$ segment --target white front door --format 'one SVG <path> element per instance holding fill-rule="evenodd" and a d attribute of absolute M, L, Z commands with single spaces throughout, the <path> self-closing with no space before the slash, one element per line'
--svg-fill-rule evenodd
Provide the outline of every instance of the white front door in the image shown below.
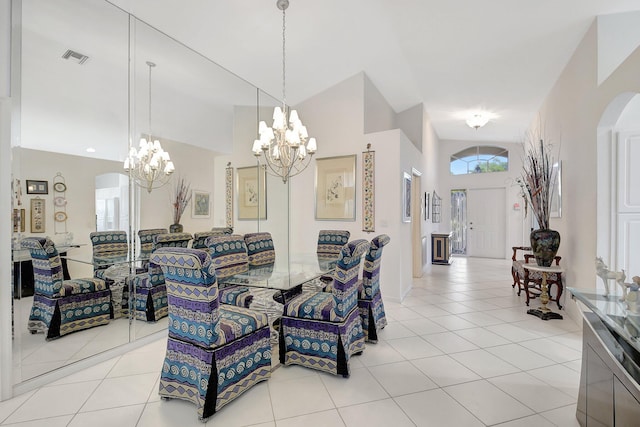
<path fill-rule="evenodd" d="M 467 190 L 467 256 L 493 258 L 505 258 L 506 220 L 506 196 L 504 188 L 491 188 L 487 189 L 473 189 Z"/>
<path fill-rule="evenodd" d="M 640 266 L 637 261 L 640 257 L 640 143 L 640 131 L 626 131 L 618 133 L 617 149 L 618 153 L 617 170 L 617 198 L 616 217 L 617 227 L 616 270 L 624 269 L 626 274 L 627 282 L 631 282 L 631 277 L 640 275 Z"/>

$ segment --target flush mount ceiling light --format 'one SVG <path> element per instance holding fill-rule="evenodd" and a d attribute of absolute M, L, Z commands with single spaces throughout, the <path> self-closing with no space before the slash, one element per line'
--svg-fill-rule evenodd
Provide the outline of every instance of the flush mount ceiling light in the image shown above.
<path fill-rule="evenodd" d="M 486 125 L 489 121 L 491 117 L 488 113 L 479 112 L 474 113 L 465 120 L 468 126 L 477 130 L 477 129 Z"/>
<path fill-rule="evenodd" d="M 62 56 L 63 59 L 72 60 L 76 62 L 81 65 L 85 63 L 89 58 L 88 56 L 78 52 L 68 49 Z"/>

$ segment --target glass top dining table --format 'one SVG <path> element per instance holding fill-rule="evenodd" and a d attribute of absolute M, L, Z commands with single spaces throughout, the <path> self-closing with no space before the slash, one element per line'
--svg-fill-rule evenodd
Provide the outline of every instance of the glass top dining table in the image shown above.
<path fill-rule="evenodd" d="M 305 283 L 330 273 L 334 270 L 337 261 L 337 257 L 320 257 L 316 253 L 311 254 L 298 254 L 290 256 L 289 259 L 278 260 L 272 265 L 250 267 L 249 272 L 238 274 L 220 281 L 219 283 L 224 284 L 242 285 L 251 287 L 272 289 L 283 291 L 287 291 L 300 286 Z"/>

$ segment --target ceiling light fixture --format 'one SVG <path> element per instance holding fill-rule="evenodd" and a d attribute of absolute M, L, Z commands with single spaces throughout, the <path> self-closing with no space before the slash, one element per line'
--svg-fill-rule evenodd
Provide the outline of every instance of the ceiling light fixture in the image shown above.
<path fill-rule="evenodd" d="M 490 118 L 489 114 L 480 112 L 476 112 L 471 116 L 466 119 L 466 122 L 468 126 L 477 130 L 479 128 L 485 126 L 489 122 Z"/>
<path fill-rule="evenodd" d="M 132 177 L 139 186 L 145 188 L 150 194 L 152 189 L 161 187 L 167 183 L 175 169 L 173 163 L 170 159 L 168 152 L 163 150 L 158 139 L 152 141 L 151 128 L 151 69 L 157 65 L 153 62 L 147 61 L 146 63 L 149 68 L 149 90 L 148 139 L 143 136 L 140 140 L 138 151 L 134 146 L 130 148 L 129 154 L 124 163 L 124 169 L 130 173 Z"/>
<path fill-rule="evenodd" d="M 285 78 L 285 63 L 286 59 L 285 52 L 285 12 L 289 5 L 289 0 L 277 0 L 276 6 L 282 11 L 282 48 L 283 52 L 282 59 L 282 107 L 275 107 L 273 115 L 273 126 L 269 128 L 263 120 L 259 122 L 259 132 L 260 138 L 254 141 L 252 151 L 257 158 L 263 155 L 269 167 L 267 171 L 272 175 L 281 177 L 284 183 L 291 177 L 300 173 L 309 165 L 311 158 L 317 149 L 315 138 L 308 138 L 307 130 L 299 118 L 296 110 L 290 110 L 286 103 Z"/>

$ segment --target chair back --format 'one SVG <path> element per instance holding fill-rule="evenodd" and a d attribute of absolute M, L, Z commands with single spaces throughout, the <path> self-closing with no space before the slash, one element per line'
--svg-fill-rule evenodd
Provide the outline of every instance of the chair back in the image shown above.
<path fill-rule="evenodd" d="M 207 239 L 207 245 L 212 262 L 215 267 L 218 280 L 222 280 L 230 277 L 236 274 L 245 273 L 249 270 L 247 247 L 245 242 L 243 236 L 235 234 L 221 234 L 212 236 Z"/>
<path fill-rule="evenodd" d="M 127 233 L 124 231 L 110 231 L 90 232 L 90 238 L 93 251 L 93 255 L 92 259 L 93 263 L 94 271 L 105 269 L 116 263 L 126 261 L 128 254 L 129 247 Z"/>
<path fill-rule="evenodd" d="M 232 234 L 232 228 L 215 228 L 210 231 L 198 232 L 194 233 L 194 238 L 191 247 L 195 249 L 208 249 L 206 245 L 206 241 L 208 237 L 215 235 L 222 234 Z"/>
<path fill-rule="evenodd" d="M 138 231 L 138 236 L 140 243 L 140 250 L 139 257 L 142 259 L 148 259 L 150 256 L 154 248 L 154 236 L 158 234 L 165 234 L 169 231 L 166 229 L 159 228 L 155 229 L 143 229 Z"/>
<path fill-rule="evenodd" d="M 359 298 L 364 299 L 371 300 L 374 295 L 379 291 L 380 267 L 383 248 L 386 245 L 390 242 L 390 236 L 383 234 L 372 238 L 369 249 L 365 257 L 363 271 L 362 287 L 359 291 Z"/>
<path fill-rule="evenodd" d="M 248 261 L 250 266 L 259 266 L 273 264 L 275 261 L 275 251 L 272 237 L 269 232 L 260 232 L 256 233 L 248 233 L 243 236 L 247 247 L 248 255 Z"/>
<path fill-rule="evenodd" d="M 214 227 L 210 229 L 212 230 L 211 231 L 217 232 L 217 234 L 233 234 L 233 227 Z"/>
<path fill-rule="evenodd" d="M 175 248 L 187 248 L 192 237 L 190 233 L 165 233 L 153 235 L 153 247 L 152 254 L 160 248 L 170 247 Z M 151 286 L 156 286 L 165 283 L 165 280 L 161 268 L 150 260 L 149 259 L 148 270 Z"/>
<path fill-rule="evenodd" d="M 32 261 L 34 276 L 34 290 L 36 294 L 45 295 L 52 298 L 59 297 L 64 280 L 61 259 L 53 241 L 47 237 L 29 237 L 22 240 L 21 245 L 24 248 L 29 250 Z"/>
<path fill-rule="evenodd" d="M 359 283 L 359 271 L 363 256 L 369 247 L 369 242 L 363 239 L 358 239 L 347 243 L 342 249 L 335 268 L 333 278 L 333 286 L 331 290 L 334 298 L 336 302 L 335 306 L 336 314 L 342 318 L 345 318 L 353 308 L 357 306 L 357 302 Z"/>
<path fill-rule="evenodd" d="M 336 257 L 340 254 L 343 247 L 348 243 L 350 236 L 350 232 L 346 230 L 320 230 L 318 235 L 317 248 L 317 254 L 320 256 Z"/>
<path fill-rule="evenodd" d="M 168 331 L 170 337 L 189 342 L 207 348 L 219 341 L 219 332 L 217 328 L 220 314 L 219 309 L 218 289 L 215 269 L 207 252 L 199 249 L 164 247 L 153 252 L 150 262 L 162 269 L 167 289 L 169 318 Z"/>

